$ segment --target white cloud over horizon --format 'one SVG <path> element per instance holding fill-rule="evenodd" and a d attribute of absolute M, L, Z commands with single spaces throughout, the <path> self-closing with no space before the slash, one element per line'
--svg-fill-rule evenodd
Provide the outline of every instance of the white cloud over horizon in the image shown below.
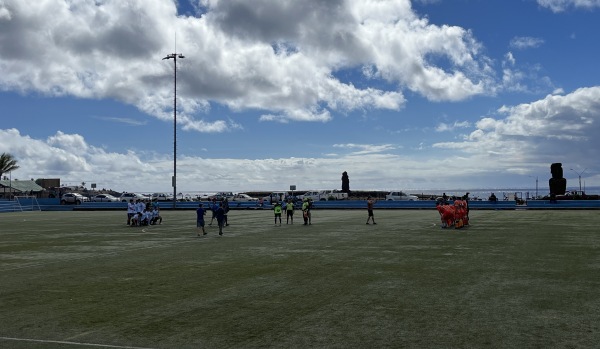
<path fill-rule="evenodd" d="M 334 157 L 261 159 L 206 158 L 185 155 L 178 158 L 178 187 L 183 191 L 213 191 L 224 190 L 245 191 L 287 188 L 294 183 L 305 189 L 339 187 L 342 172 L 347 171 L 351 180 L 351 188 L 386 190 L 396 188 L 418 189 L 429 186 L 435 188 L 464 186 L 464 178 L 475 178 L 470 181 L 474 186 L 488 187 L 498 168 L 506 168 L 516 176 L 526 176 L 536 173 L 549 173 L 549 165 L 554 162 L 564 162 L 566 167 L 576 167 L 600 156 L 600 139 L 596 136 L 600 131 L 600 87 L 581 88 L 566 95 L 549 95 L 541 100 L 514 106 L 504 106 L 497 111 L 497 115 L 481 118 L 474 130 L 458 141 L 433 143 L 429 146 L 440 154 L 422 159 L 417 155 L 403 155 L 394 151 L 400 146 L 392 144 L 332 144 L 330 149 L 343 152 Z M 14 129 L 0 130 L 0 151 L 12 153 L 19 162 L 20 168 L 13 174 L 13 178 L 34 179 L 52 176 L 60 177 L 66 183 L 96 182 L 101 187 L 121 191 L 168 191 L 173 164 L 172 158 L 156 154 L 107 152 L 100 147 L 88 144 L 79 134 L 67 134 L 60 131 L 44 140 L 34 139 Z M 587 178 L 591 185 L 600 185 L 600 177 Z M 469 125 L 458 122 L 453 127 L 468 128 Z M 599 171 L 594 164 L 590 164 L 590 173 Z M 286 176 L 270 176 L 269 173 L 282 173 Z M 501 184 L 503 180 L 498 177 L 495 182 Z M 586 146 L 572 146 L 576 142 Z"/>

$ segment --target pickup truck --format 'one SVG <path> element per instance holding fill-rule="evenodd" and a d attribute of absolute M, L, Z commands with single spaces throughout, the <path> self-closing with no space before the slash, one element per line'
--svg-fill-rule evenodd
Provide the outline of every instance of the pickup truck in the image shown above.
<path fill-rule="evenodd" d="M 314 191 L 306 192 L 303 196 L 303 198 L 307 198 L 316 201 L 340 200 L 348 199 L 348 194 L 337 190 L 321 190 L 319 191 Z"/>

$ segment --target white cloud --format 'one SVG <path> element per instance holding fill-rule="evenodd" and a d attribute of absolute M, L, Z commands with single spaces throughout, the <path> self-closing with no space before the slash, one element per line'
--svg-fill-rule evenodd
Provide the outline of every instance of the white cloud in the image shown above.
<path fill-rule="evenodd" d="M 540 72 L 541 68 L 537 65 L 517 65 L 517 61 L 515 55 L 511 52 L 506 52 L 502 61 L 502 89 L 506 91 L 532 93 L 541 93 L 541 91 L 547 91 L 555 88 L 550 78 L 546 76 L 540 76 Z"/>
<path fill-rule="evenodd" d="M 538 4 L 543 7 L 549 8 L 550 10 L 556 13 L 565 11 L 571 8 L 575 8 L 576 9 L 580 8 L 590 10 L 600 8 L 600 0 L 537 0 Z"/>
<path fill-rule="evenodd" d="M 512 48 L 519 49 L 536 48 L 540 46 L 544 43 L 544 40 L 540 38 L 530 37 L 514 37 L 510 42 L 510 47 Z"/>
<path fill-rule="evenodd" d="M 441 123 L 436 126 L 435 130 L 438 132 L 442 132 L 453 131 L 460 128 L 466 128 L 471 127 L 471 123 L 467 121 L 461 121 L 463 122 L 455 121 L 453 124 Z"/>
<path fill-rule="evenodd" d="M 295 183 L 301 189 L 337 188 L 341 186 L 341 173 L 348 170 L 351 181 L 351 188 L 357 189 L 432 188 L 439 186 L 457 187 L 462 179 L 460 175 L 450 174 L 440 180 L 438 166 L 443 166 L 450 172 L 459 170 L 461 166 L 450 159 L 426 159 L 405 157 L 388 153 L 397 149 L 395 145 L 340 144 L 331 148 L 352 150 L 348 155 L 318 158 L 289 158 L 252 160 L 224 158 L 217 159 L 187 156 L 178 156 L 178 192 L 227 190 L 238 191 L 263 190 L 282 190 Z M 0 130 L 0 152 L 10 152 L 17 160 L 21 167 L 12 174 L 13 179 L 61 178 L 63 185 L 75 185 L 82 182 L 97 183 L 98 187 L 120 191 L 152 192 L 169 190 L 173 163 L 169 157 L 142 154 L 130 151 L 124 154 L 108 152 L 88 144 L 78 135 L 71 135 L 60 132 L 46 141 L 36 140 L 14 129 Z M 71 148 L 64 149 L 58 140 L 75 141 L 86 149 L 86 154 Z M 284 176 L 269 176 L 264 173 L 284 173 Z"/>
<path fill-rule="evenodd" d="M 469 155 L 470 161 L 483 163 L 501 169 L 517 166 L 523 169 L 558 162 L 597 168 L 594 160 L 600 156 L 600 138 L 596 137 L 600 130 L 600 87 L 581 88 L 566 95 L 549 95 L 543 99 L 530 103 L 513 106 L 504 106 L 498 110 L 498 119 L 490 116 L 481 119 L 476 125 L 477 129 L 460 142 L 444 142 L 433 145 L 439 149 L 454 149 Z"/>
<path fill-rule="evenodd" d="M 110 121 L 124 124 L 134 126 L 140 126 L 145 125 L 148 123 L 146 121 L 136 120 L 131 118 L 123 117 L 93 117 L 100 120 Z"/>
<path fill-rule="evenodd" d="M 351 143 L 347 144 L 334 144 L 333 147 L 335 148 L 348 149 L 352 150 L 355 149 L 359 150 L 352 151 L 349 155 L 363 155 L 368 154 L 383 153 L 397 149 L 398 147 L 394 145 L 390 144 L 375 145 L 367 144 L 354 144 Z"/>
<path fill-rule="evenodd" d="M 60 96 L 68 95 L 85 98 L 116 99 L 135 106 L 144 112 L 166 121 L 170 119 L 173 61 L 160 59 L 173 50 L 173 33 L 177 32 L 177 49 L 187 57 L 178 61 L 178 105 L 182 128 L 202 132 L 224 132 L 241 123 L 224 120 L 205 120 L 204 115 L 215 102 L 237 111 L 252 109 L 264 111 L 262 121 L 276 120 L 326 122 L 332 119 L 332 113 L 374 109 L 400 110 L 406 102 L 402 89 L 387 90 L 374 86 L 379 78 L 437 101 L 458 101 L 477 95 L 493 93 L 495 83 L 488 59 L 481 54 L 481 46 L 469 31 L 455 26 L 436 26 L 415 15 L 408 0 L 362 1 L 285 1 L 257 0 L 250 3 L 240 0 L 199 2 L 202 17 L 178 16 L 174 0 L 114 0 L 77 2 L 46 0 L 32 6 L 20 0 L 3 0 L 0 5 L 0 89 Z M 373 86 L 358 87 L 335 78 L 335 73 L 342 69 L 364 71 L 373 81 Z M 435 64 L 442 57 L 445 64 Z"/>

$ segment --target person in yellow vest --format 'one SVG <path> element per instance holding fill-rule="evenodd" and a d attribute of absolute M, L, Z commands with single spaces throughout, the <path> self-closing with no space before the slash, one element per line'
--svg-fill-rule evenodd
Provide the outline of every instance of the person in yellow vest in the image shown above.
<path fill-rule="evenodd" d="M 304 221 L 304 225 L 310 225 L 311 223 L 311 216 L 312 200 L 305 197 L 302 207 Z"/>
<path fill-rule="evenodd" d="M 275 218 L 275 225 L 277 225 L 277 221 L 279 220 L 279 224 L 281 227 L 281 221 L 282 207 L 280 203 L 278 202 L 277 201 L 274 205 L 274 209 L 273 207 Z"/>
<path fill-rule="evenodd" d="M 286 204 L 286 224 L 289 224 L 290 219 L 292 225 L 293 223 L 294 205 L 292 199 L 288 199 L 288 200 Z"/>

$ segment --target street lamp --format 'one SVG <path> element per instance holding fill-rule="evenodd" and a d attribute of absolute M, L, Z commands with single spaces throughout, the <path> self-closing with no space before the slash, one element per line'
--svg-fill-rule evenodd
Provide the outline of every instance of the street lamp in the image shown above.
<path fill-rule="evenodd" d="M 570 170 L 576 173 L 577 175 L 578 173 L 579 185 L 579 191 L 582 192 L 582 188 L 581 179 L 582 175 L 587 169 L 587 168 L 580 172 L 578 172 L 571 168 Z"/>
<path fill-rule="evenodd" d="M 535 176 L 536 184 L 536 193 L 535 197 L 537 200 L 538 196 L 538 176 Z M 532 176 L 528 176 L 532 178 L 534 177 Z"/>
<path fill-rule="evenodd" d="M 173 103 L 174 121 L 174 146 L 173 151 L 174 155 L 172 184 L 173 188 L 173 207 L 175 210 L 177 201 L 176 178 L 176 159 L 177 139 L 176 124 L 177 106 L 176 108 L 177 94 L 177 58 L 183 59 L 184 58 L 183 54 L 173 53 L 163 58 L 163 60 L 168 59 L 174 59 L 174 99 Z"/>

